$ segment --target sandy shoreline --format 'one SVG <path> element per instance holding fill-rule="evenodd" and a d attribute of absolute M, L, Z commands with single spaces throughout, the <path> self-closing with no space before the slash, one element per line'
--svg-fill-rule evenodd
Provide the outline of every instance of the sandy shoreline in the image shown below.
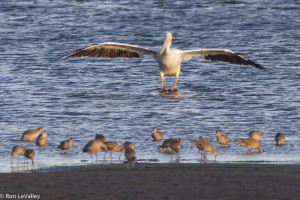
<path fill-rule="evenodd" d="M 176 163 L 159 164 L 151 163 L 142 163 L 140 168 L 127 169 L 125 164 L 98 165 L 54 168 L 47 172 L 36 171 L 32 173 L 0 173 L 1 181 L 0 189 L 3 196 L 9 195 L 28 194 L 40 195 L 40 199 L 167 199 L 257 199 L 300 199 L 300 193 L 299 189 L 300 181 L 300 165 L 253 164 L 231 164 L 209 163 L 198 163 L 194 164 Z"/>

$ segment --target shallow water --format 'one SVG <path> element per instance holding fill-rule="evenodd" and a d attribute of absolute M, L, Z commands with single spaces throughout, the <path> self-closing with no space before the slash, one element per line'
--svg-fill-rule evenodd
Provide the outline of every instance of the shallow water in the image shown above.
<path fill-rule="evenodd" d="M 300 120 L 300 62 L 299 58 L 300 32 L 299 14 L 300 4 L 296 1 L 201 1 L 177 1 L 170 3 L 155 1 L 106 1 L 102 3 L 93 0 L 87 1 L 29 1 L 0 1 L 0 89 L 0 123 L 1 127 L 0 142 L 0 172 L 19 170 L 15 165 L 11 170 L 10 159 L 11 148 L 16 144 L 21 144 L 36 151 L 35 166 L 39 168 L 57 166 L 90 164 L 90 156 L 82 153 L 82 147 L 98 133 L 105 135 L 108 140 L 116 141 L 121 144 L 128 140 L 135 143 L 138 158 L 155 162 L 171 162 L 170 155 L 157 152 L 157 147 L 162 142 L 152 142 L 151 137 L 152 128 L 156 126 L 164 135 L 164 140 L 172 136 L 183 138 L 180 162 L 200 162 L 200 155 L 190 141 L 202 135 L 208 139 L 212 138 L 216 130 L 226 133 L 232 141 L 229 148 L 218 149 L 217 162 L 267 162 L 300 164 L 299 140 Z M 179 92 L 163 94 L 153 89 L 161 84 L 156 62 L 150 56 L 143 59 L 121 59 L 93 58 L 59 59 L 59 55 L 67 51 L 106 41 L 114 41 L 140 45 L 152 48 L 158 48 L 162 45 L 164 34 L 170 30 L 173 34 L 173 46 L 182 49 L 205 48 L 227 48 L 240 53 L 268 68 L 272 75 L 249 66 L 240 66 L 227 63 L 204 61 L 199 58 L 184 62 L 178 84 Z M 247 154 L 246 149 L 235 142 L 235 138 L 246 137 L 252 129 L 258 129 L 265 133 L 261 142 L 265 152 Z M 48 147 L 38 147 L 33 143 L 19 141 L 24 130 L 43 126 L 48 133 Z M 57 149 L 58 143 L 70 137 L 74 137 L 77 148 L 71 149 L 67 155 Z M 283 132 L 287 138 L 284 146 L 275 146 L 274 137 L 277 132 Z M 172 87 L 175 77 L 166 77 L 165 86 Z M 102 160 L 104 153 L 100 153 L 98 163 L 111 162 Z M 115 152 L 113 162 L 119 163 L 118 156 Z M 208 154 L 209 163 L 213 160 L 213 156 Z M 213 140 L 214 147 L 220 146 Z"/>

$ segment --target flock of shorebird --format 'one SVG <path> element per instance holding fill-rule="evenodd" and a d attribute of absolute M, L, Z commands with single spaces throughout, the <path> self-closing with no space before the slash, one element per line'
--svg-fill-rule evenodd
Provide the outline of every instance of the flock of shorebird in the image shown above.
<path fill-rule="evenodd" d="M 104 160 L 108 151 L 110 152 L 110 156 L 112 160 L 112 152 L 119 152 L 119 161 L 123 149 L 125 149 L 125 156 L 128 162 L 128 163 L 132 163 L 132 168 L 136 163 L 138 166 L 134 143 L 126 141 L 123 146 L 119 146 L 117 142 L 110 141 L 106 141 L 106 137 L 101 134 L 96 134 L 94 139 L 90 141 L 85 145 L 83 149 L 83 153 L 90 153 L 92 161 L 92 154 L 95 154 L 97 162 L 97 153 L 101 150 L 105 151 Z M 226 145 L 230 142 L 229 138 L 225 135 L 221 135 L 220 131 L 216 131 L 216 133 L 212 139 L 212 140 L 206 140 L 203 136 L 199 136 L 199 140 L 191 140 L 191 144 L 195 144 L 201 154 L 201 158 L 207 159 L 207 152 L 211 152 L 214 156 L 216 161 L 218 154 L 211 142 L 216 136 L 217 140 L 220 145 Z M 260 145 L 261 141 L 257 141 L 264 135 L 260 130 L 254 130 L 249 133 L 249 138 L 239 138 L 235 141 L 248 148 L 248 152 L 252 149 L 258 149 L 260 153 L 264 151 Z M 21 141 L 32 141 L 36 138 L 35 144 L 39 146 L 46 146 L 47 142 L 47 132 L 45 131 L 41 134 L 43 127 L 40 127 L 36 129 L 30 129 L 26 131 L 22 134 Z M 172 137 L 168 139 L 163 141 L 163 144 L 158 146 L 157 148 L 159 152 L 163 151 L 167 152 L 171 154 L 177 154 L 180 160 L 180 156 L 181 142 L 184 140 L 180 138 L 174 138 Z M 14 156 L 19 155 L 24 155 L 24 159 L 26 158 L 31 160 L 34 169 L 34 159 L 35 153 L 33 149 L 28 149 L 21 145 L 17 145 L 12 148 L 11 159 L 11 163 L 12 165 Z M 74 143 L 74 139 L 72 137 L 67 140 L 63 141 L 59 144 L 58 148 L 66 152 L 72 147 Z M 161 141 L 163 137 L 162 133 L 158 131 L 154 126 L 152 134 L 153 141 Z M 276 133 L 275 138 L 276 144 L 280 145 L 284 143 L 284 133 Z"/>
<path fill-rule="evenodd" d="M 236 139 L 236 142 L 248 148 L 248 152 L 252 149 L 258 149 L 260 153 L 264 151 L 260 145 L 261 142 L 256 140 L 258 140 L 262 137 L 263 133 L 258 130 L 254 130 L 249 133 L 249 137 L 247 138 L 240 138 Z M 218 152 L 214 149 L 214 147 L 209 140 L 206 140 L 203 136 L 199 136 L 199 140 L 191 140 L 192 144 L 196 145 L 201 154 L 204 159 L 207 159 L 207 152 L 211 152 L 214 156 L 216 161 L 216 157 L 218 156 Z M 170 138 L 166 140 L 165 140 L 161 146 L 158 146 L 158 151 L 167 150 L 171 150 L 178 155 L 179 159 L 180 157 L 180 142 L 183 140 L 180 138 Z M 227 145 L 230 141 L 230 139 L 225 135 L 221 135 L 220 131 L 216 131 L 216 133 L 211 141 L 217 136 L 217 140 L 220 145 Z M 158 129 L 154 127 L 152 135 L 154 141 L 158 141 L 162 140 L 162 133 L 156 130 Z M 284 134 L 282 133 L 277 133 L 275 137 L 276 144 L 280 145 L 284 143 Z"/>

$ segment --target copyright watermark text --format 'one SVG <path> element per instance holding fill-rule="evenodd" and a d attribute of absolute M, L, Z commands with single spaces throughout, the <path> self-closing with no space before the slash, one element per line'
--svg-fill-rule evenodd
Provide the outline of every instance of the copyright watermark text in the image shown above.
<path fill-rule="evenodd" d="M 40 195 L 32 193 L 15 194 L 9 194 L 5 193 L 7 194 L 0 194 L 0 199 L 40 199 Z"/>

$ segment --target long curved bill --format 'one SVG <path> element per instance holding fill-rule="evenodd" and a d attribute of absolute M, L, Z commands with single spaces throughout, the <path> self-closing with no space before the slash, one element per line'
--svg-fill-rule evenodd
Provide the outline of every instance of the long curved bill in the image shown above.
<path fill-rule="evenodd" d="M 168 37 L 167 36 L 162 46 L 160 51 L 160 55 L 161 55 L 170 41 L 170 38 Z"/>

